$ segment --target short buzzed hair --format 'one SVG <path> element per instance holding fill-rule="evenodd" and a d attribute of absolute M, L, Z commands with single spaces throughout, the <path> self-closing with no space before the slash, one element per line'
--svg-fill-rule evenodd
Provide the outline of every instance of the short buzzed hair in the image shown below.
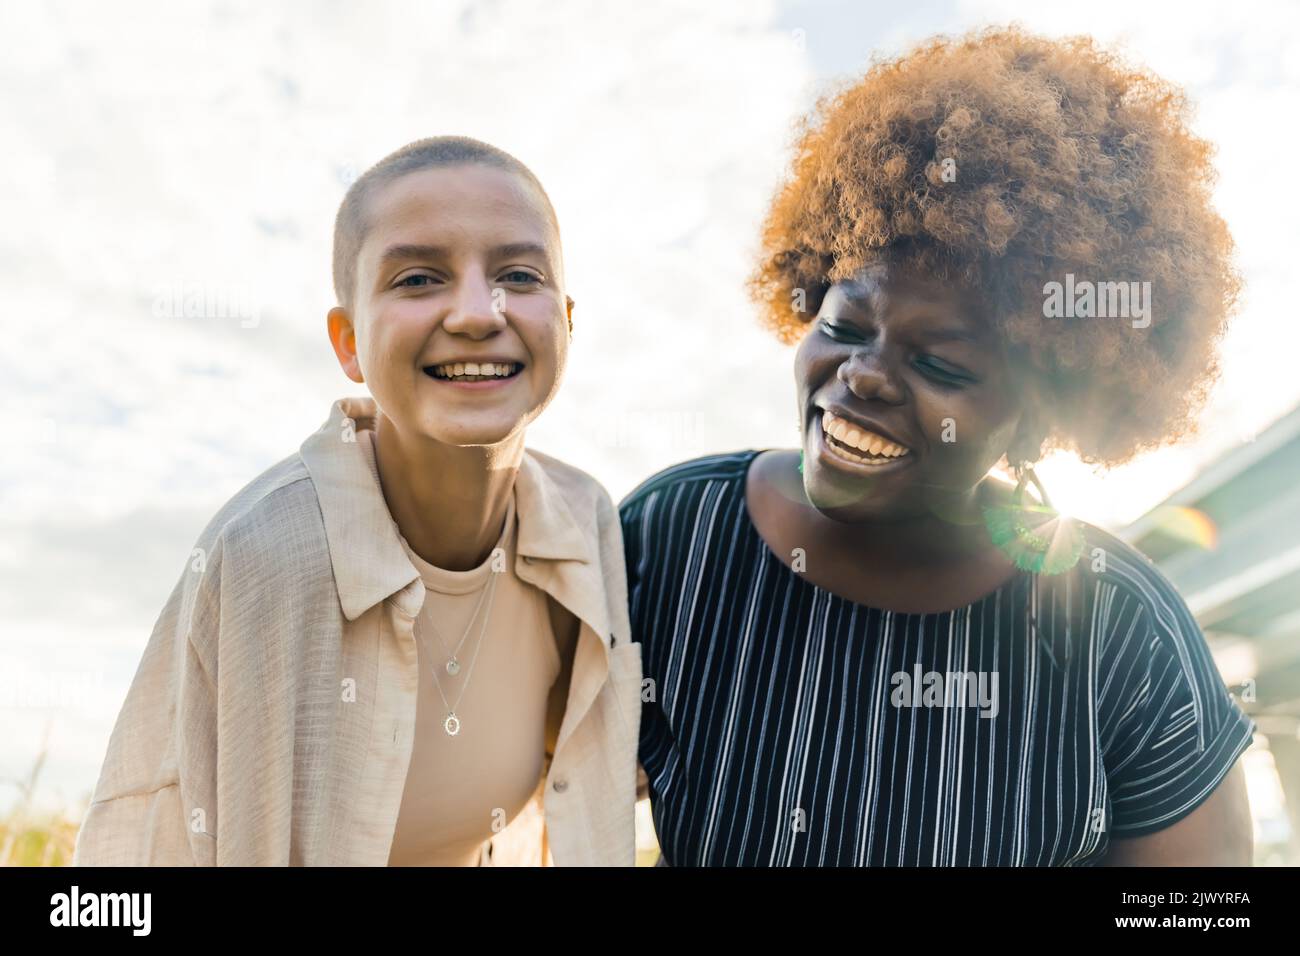
<path fill-rule="evenodd" d="M 558 221 L 546 191 L 531 170 L 511 154 L 484 142 L 464 136 L 437 136 L 414 141 L 393 152 L 371 167 L 352 184 L 345 195 L 336 216 L 333 245 L 333 280 L 338 303 L 352 311 L 357 275 L 357 260 L 370 224 L 367 215 L 368 201 L 376 192 L 404 175 L 426 169 L 466 165 L 486 166 L 517 174 L 535 186 L 558 237 Z"/>

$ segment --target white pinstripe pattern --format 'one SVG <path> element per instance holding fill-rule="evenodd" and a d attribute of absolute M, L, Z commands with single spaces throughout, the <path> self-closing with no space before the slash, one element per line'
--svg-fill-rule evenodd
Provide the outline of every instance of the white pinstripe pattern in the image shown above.
<path fill-rule="evenodd" d="M 1048 579 L 1026 573 L 972 605 L 942 614 L 903 615 L 859 605 L 811 585 L 772 554 L 747 518 L 743 479 L 755 450 L 686 461 L 649 479 L 621 504 L 634 638 L 643 642 L 643 667 L 661 691 L 643 712 L 641 744 L 661 847 L 671 865 L 1091 865 L 1105 849 L 1111 834 L 1134 835 L 1168 826 L 1202 803 L 1249 743 L 1254 726 L 1226 692 L 1199 628 L 1172 586 L 1145 557 L 1099 529 L 1085 525 L 1089 546 L 1105 548 L 1107 568 L 1093 572 L 1086 558 L 1072 573 Z M 988 719 L 969 706 L 901 707 L 891 702 L 891 674 L 930 671 L 998 673 L 998 714 Z M 806 830 L 792 827 L 795 810 L 804 811 Z M 1104 811 L 1105 829 L 1092 826 L 1095 810 Z"/>

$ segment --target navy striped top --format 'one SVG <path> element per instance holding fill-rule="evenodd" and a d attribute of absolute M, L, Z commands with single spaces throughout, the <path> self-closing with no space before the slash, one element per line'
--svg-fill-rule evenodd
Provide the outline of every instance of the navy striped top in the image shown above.
<path fill-rule="evenodd" d="M 857 604 L 810 583 L 775 556 L 750 521 L 745 501 L 745 475 L 758 449 L 687 460 L 648 479 L 621 503 L 633 637 L 641 641 L 646 688 L 640 744 L 660 847 L 668 865 L 906 865 L 910 866 L 1093 865 L 1103 856 L 1110 836 L 1136 836 L 1169 827 L 1204 801 L 1251 742 L 1254 725 L 1226 690 L 1201 631 L 1177 591 L 1145 556 L 1098 528 L 1086 524 L 1087 547 L 1075 570 L 1052 577 L 1023 572 L 992 593 L 956 611 L 904 615 Z"/>

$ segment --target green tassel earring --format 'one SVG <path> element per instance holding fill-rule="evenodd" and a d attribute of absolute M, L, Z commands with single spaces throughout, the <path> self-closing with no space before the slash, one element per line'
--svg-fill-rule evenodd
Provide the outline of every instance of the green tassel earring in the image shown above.
<path fill-rule="evenodd" d="M 1011 504 L 985 507 L 983 511 L 986 526 L 993 542 L 1022 570 L 1049 575 L 1061 574 L 1077 564 L 1085 544 L 1083 530 L 1079 523 L 1055 510 L 1030 463 L 1022 462 L 1014 467 L 1017 483 Z M 1037 490 L 1042 503 L 1030 499 L 1027 488 L 1031 482 Z"/>

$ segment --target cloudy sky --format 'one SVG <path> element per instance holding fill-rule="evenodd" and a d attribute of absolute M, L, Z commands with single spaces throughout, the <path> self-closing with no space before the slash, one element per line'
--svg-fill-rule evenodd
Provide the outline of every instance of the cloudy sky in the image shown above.
<path fill-rule="evenodd" d="M 1234 230 L 1248 284 L 1245 307 L 1225 347 L 1225 373 L 1198 439 L 1102 477 L 1065 458 L 1040 471 L 1058 505 L 1101 524 L 1122 525 L 1162 499 L 1214 456 L 1256 434 L 1300 399 L 1293 358 L 1300 336 L 1285 293 L 1300 207 L 1293 181 L 1300 68 L 1300 14 L 1290 2 L 1178 3 L 871 2 L 407 3 L 41 3 L 0 7 L 0 141 L 7 143 L 0 187 L 0 339 L 5 357 L 0 406 L 11 435 L 0 478 L 0 813 L 46 745 L 38 802 L 73 807 L 90 794 L 116 713 L 153 623 L 206 519 L 243 483 L 293 450 L 325 419 L 333 399 L 359 390 L 339 371 L 325 336 L 332 220 L 348 181 L 392 149 L 421 136 L 455 132 L 488 140 L 522 157 L 547 185 L 562 222 L 570 294 L 578 301 L 569 373 L 560 396 L 530 433 L 530 444 L 594 473 L 617 499 L 653 470 L 708 451 L 793 445 L 795 415 L 789 353 L 758 330 L 742 291 L 761 214 L 788 156 L 793 121 L 829 83 L 859 73 L 872 53 L 891 53 L 932 34 L 1012 20 L 1049 34 L 1090 32 L 1188 87 L 1199 104 L 1197 131 L 1219 144 L 1219 208 Z M 175 294 L 198 289 L 229 307 L 230 318 L 189 319 L 168 312 Z"/>

